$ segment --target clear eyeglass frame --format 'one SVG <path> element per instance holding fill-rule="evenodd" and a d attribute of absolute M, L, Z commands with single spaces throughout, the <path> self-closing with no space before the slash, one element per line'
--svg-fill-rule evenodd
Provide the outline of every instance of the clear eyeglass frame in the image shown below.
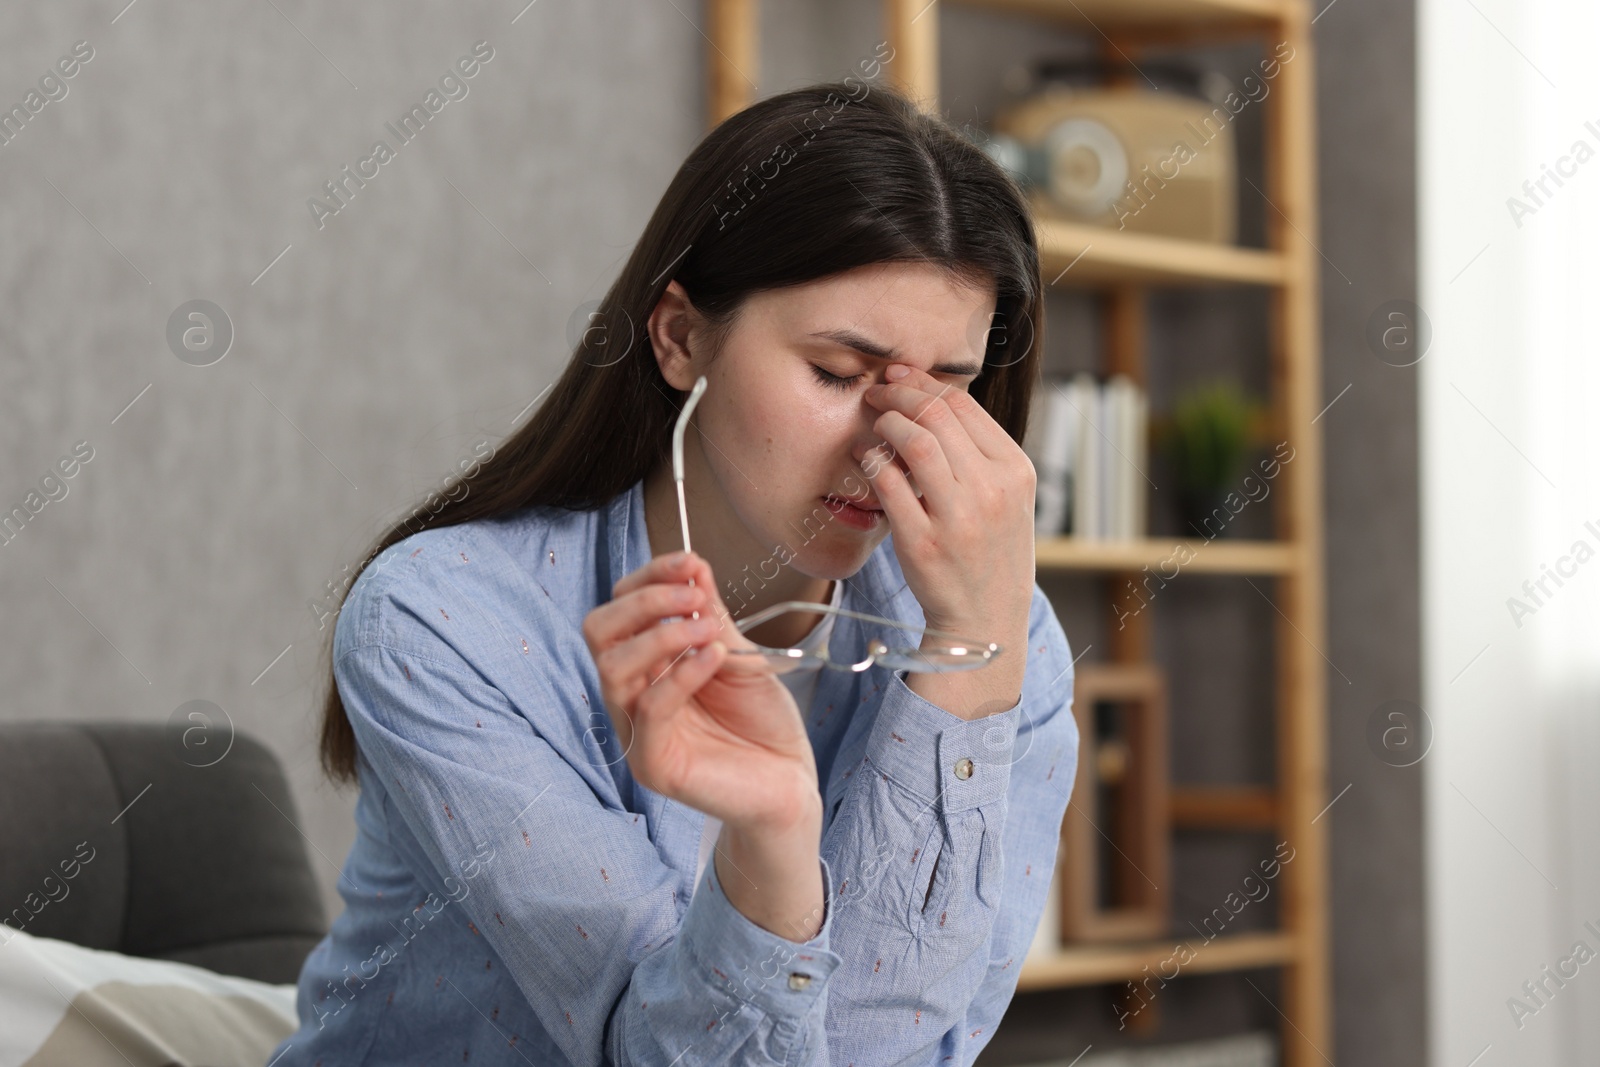
<path fill-rule="evenodd" d="M 740 634 L 787 613 L 828 614 L 847 617 L 923 636 L 919 645 L 892 644 L 876 639 L 868 639 L 865 657 L 859 660 L 837 660 L 828 653 L 826 643 L 816 650 L 802 647 L 774 648 L 758 645 L 751 649 L 729 649 L 729 654 L 751 662 L 762 662 L 776 674 L 825 669 L 860 672 L 876 665 L 912 673 L 953 673 L 981 668 L 1005 651 L 999 644 L 977 641 L 944 631 L 809 601 L 784 601 L 735 622 Z M 693 411 L 707 388 L 707 378 L 699 376 L 677 419 L 672 439 L 672 455 L 684 551 L 691 550 L 684 486 L 683 439 Z M 936 640 L 925 640 L 931 634 Z"/>

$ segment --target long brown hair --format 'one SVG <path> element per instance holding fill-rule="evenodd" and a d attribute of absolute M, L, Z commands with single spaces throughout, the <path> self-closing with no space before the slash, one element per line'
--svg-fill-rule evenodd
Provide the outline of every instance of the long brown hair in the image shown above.
<path fill-rule="evenodd" d="M 1041 357 L 1043 316 L 1038 254 L 1028 201 L 1008 175 L 964 135 L 895 91 L 849 78 L 773 95 L 728 118 L 707 134 L 679 168 L 618 277 L 598 306 L 554 388 L 527 423 L 492 452 L 471 477 L 468 492 L 436 502 L 425 525 L 454 525 L 540 505 L 587 511 L 614 499 L 666 459 L 682 394 L 664 382 L 644 328 L 669 281 L 677 279 L 707 323 L 714 352 L 747 295 L 822 278 L 859 266 L 889 261 L 927 261 L 962 279 L 995 283 L 998 304 L 986 348 L 984 369 L 968 390 L 1015 441 L 1022 441 Z M 319 744 L 323 769 L 334 782 L 356 782 L 356 742 L 330 669 Z M 421 507 L 382 536 L 346 580 L 345 590 L 374 556 L 417 531 Z"/>

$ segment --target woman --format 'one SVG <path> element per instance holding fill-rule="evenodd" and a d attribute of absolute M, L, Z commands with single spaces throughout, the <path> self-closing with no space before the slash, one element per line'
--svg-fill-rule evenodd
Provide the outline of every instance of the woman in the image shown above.
<path fill-rule="evenodd" d="M 1034 577 L 1034 471 L 1018 445 L 1039 363 L 1040 275 L 1030 215 L 1016 188 L 980 150 L 891 91 L 847 81 L 774 95 L 721 123 L 684 162 L 549 398 L 430 518 L 400 524 L 381 539 L 340 610 L 322 738 L 323 763 L 334 780 L 359 782 L 358 835 L 338 884 L 348 907 L 305 963 L 298 986 L 302 1027 L 275 1051 L 276 1066 L 408 1062 L 498 1064 L 969 1064 L 993 1035 L 1042 912 L 1076 764 L 1071 658 L 1062 629 Z M 916 641 L 920 626 L 1002 646 L 981 669 L 946 674 L 886 668 L 778 674 L 738 650 L 799 645 L 857 662 L 872 639 Z M 669 447 L 676 418 L 700 376 L 708 380 L 684 440 L 684 501 L 694 552 L 685 554 Z M 847 615 L 789 611 L 741 634 L 734 621 L 794 599 L 904 622 L 898 635 Z"/>

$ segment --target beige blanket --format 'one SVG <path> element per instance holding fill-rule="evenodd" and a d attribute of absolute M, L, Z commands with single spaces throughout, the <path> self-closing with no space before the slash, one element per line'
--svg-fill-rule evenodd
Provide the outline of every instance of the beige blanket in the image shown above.
<path fill-rule="evenodd" d="M 141 958 L 92 949 L 0 926 L 0 1067 L 184 1067 L 262 1067 L 276 1045 L 297 1029 L 294 985 L 276 985 L 218 974 L 194 965 Z"/>

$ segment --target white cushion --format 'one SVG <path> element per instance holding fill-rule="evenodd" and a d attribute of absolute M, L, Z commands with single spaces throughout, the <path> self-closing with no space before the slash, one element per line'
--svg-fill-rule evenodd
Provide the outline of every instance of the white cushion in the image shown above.
<path fill-rule="evenodd" d="M 154 1067 L 200 1065 L 207 1067 L 261 1067 L 276 1046 L 298 1028 L 295 984 L 278 985 L 218 974 L 196 965 L 135 957 L 36 936 L 0 924 L 0 1067 Z"/>

